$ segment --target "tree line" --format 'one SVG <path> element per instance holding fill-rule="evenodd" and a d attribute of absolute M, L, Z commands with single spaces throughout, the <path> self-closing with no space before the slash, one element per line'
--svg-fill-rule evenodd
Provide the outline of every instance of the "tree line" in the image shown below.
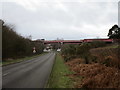
<path fill-rule="evenodd" d="M 64 59 L 66 62 L 74 58 L 84 58 L 86 65 L 89 61 L 88 60 L 91 55 L 90 54 L 89 50 L 93 48 L 103 47 L 106 46 L 106 43 L 102 41 L 95 41 L 91 43 L 82 43 L 81 45 L 67 44 L 66 44 L 63 46 L 62 47 L 61 53 L 64 58 Z"/>
<path fill-rule="evenodd" d="M 84 58 L 86 64 L 89 63 L 88 58 L 90 59 L 90 56 L 92 61 L 93 60 L 94 62 L 95 58 L 91 56 L 89 51 L 89 50 L 93 48 L 104 47 L 107 45 L 105 42 L 101 41 L 95 41 L 91 43 L 83 43 L 80 45 L 67 45 L 67 44 L 62 46 L 62 50 L 61 53 L 64 58 L 65 61 L 71 60 L 73 58 Z M 115 24 L 116 25 L 112 26 L 113 27 L 109 29 L 107 37 L 108 35 L 109 39 L 117 39 L 118 41 L 116 42 L 120 42 L 120 27 L 119 26 Z"/>
<path fill-rule="evenodd" d="M 13 28 L 6 24 L 5 23 L 3 20 L 0 20 L 0 21 L 2 25 L 2 57 L 3 61 L 8 60 L 6 59 L 10 58 L 14 59 L 23 57 L 28 56 L 34 55 L 33 54 L 33 47 L 37 48 L 36 49 L 36 54 L 39 54 L 43 52 L 43 50 L 44 46 L 42 42 L 41 43 L 33 42 L 30 38 L 26 38 L 18 34 L 14 29 L 15 28 Z"/>

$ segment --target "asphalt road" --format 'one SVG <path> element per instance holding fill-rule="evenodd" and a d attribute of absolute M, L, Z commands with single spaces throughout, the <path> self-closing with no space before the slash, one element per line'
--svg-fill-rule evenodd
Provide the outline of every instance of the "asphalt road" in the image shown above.
<path fill-rule="evenodd" d="M 55 53 L 53 52 L 51 52 L 46 54 L 33 59 L 29 60 L 14 64 L 6 66 L 5 66 L 1 69 L 3 70 L 2 77 L 2 88 L 44 88 L 48 80 L 50 73 L 52 69 L 53 64 L 55 59 Z"/>

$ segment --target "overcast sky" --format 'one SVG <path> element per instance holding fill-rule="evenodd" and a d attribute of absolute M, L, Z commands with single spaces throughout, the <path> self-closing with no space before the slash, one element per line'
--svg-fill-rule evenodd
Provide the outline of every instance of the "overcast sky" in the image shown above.
<path fill-rule="evenodd" d="M 0 3 L 0 8 L 2 8 L 2 11 L 0 15 L 0 19 L 1 17 L 6 23 L 14 25 L 17 32 L 23 36 L 27 37 L 27 36 L 31 35 L 33 40 L 37 39 L 41 39 L 43 38 L 47 40 L 53 40 L 57 38 L 70 39 L 68 40 L 73 39 L 77 40 L 87 38 L 107 38 L 107 35 L 109 30 L 114 24 L 118 24 L 118 0 L 106 0 L 106 3 L 104 0 L 100 0 L 101 2 L 96 1 L 98 0 L 87 0 L 61 0 L 14 0 L 5 0 Z"/>

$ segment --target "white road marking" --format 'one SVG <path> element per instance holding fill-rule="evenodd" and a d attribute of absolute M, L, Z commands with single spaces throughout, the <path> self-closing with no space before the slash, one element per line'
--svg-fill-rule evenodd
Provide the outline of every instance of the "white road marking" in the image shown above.
<path fill-rule="evenodd" d="M 5 76 L 9 74 L 11 72 L 8 72 L 4 74 L 2 75 Z"/>

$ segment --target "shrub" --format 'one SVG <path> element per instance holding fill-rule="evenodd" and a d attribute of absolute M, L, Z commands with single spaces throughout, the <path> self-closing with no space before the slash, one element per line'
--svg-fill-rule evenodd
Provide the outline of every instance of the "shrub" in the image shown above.
<path fill-rule="evenodd" d="M 106 44 L 104 42 L 100 41 L 93 41 L 95 42 L 87 43 L 83 43 L 80 45 L 71 45 L 67 44 L 63 45 L 62 50 L 62 54 L 64 57 L 65 61 L 67 61 L 74 58 L 83 58 L 84 59 L 86 64 L 87 64 L 93 61 L 93 62 L 97 62 L 96 58 L 92 57 L 89 51 L 91 48 L 96 48 L 106 46 Z"/>
<path fill-rule="evenodd" d="M 92 48 L 95 48 L 102 47 L 106 46 L 106 43 L 102 41 L 93 41 L 91 44 Z"/>
<path fill-rule="evenodd" d="M 67 61 L 71 59 L 71 58 L 75 58 L 76 52 L 76 45 L 68 44 L 66 44 L 62 46 L 61 54 L 62 54 L 66 62 Z"/>
<path fill-rule="evenodd" d="M 3 24 L 2 25 L 2 58 L 4 62 L 4 59 L 11 58 L 19 58 L 21 57 L 33 55 L 32 52 L 33 54 L 32 50 L 33 52 L 33 47 L 36 46 L 37 54 L 42 53 L 43 49 L 43 45 L 41 43 L 39 44 L 33 43 L 32 40 L 31 40 L 27 38 L 25 38 L 15 32 L 14 29 L 7 25 Z"/>
<path fill-rule="evenodd" d="M 98 63 L 104 64 L 104 65 L 117 68 L 120 68 L 120 64 L 119 59 L 120 58 L 118 52 L 119 54 L 119 48 L 98 48 L 96 49 L 91 49 L 90 52 L 93 57 L 98 57 L 96 59 Z"/>

